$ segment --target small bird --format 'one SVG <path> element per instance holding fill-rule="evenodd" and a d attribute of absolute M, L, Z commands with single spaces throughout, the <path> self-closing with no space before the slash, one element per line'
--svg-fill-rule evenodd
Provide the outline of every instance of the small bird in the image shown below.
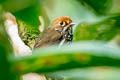
<path fill-rule="evenodd" d="M 50 28 L 48 28 L 42 33 L 41 34 L 38 38 L 35 43 L 34 48 L 39 48 L 48 46 L 57 44 L 59 47 L 63 45 L 63 44 L 68 42 L 68 43 L 72 41 L 73 39 L 73 34 L 72 27 L 74 24 L 70 18 L 71 17 L 65 16 L 62 16 L 58 17 L 54 20 L 53 21 L 49 27 Z"/>

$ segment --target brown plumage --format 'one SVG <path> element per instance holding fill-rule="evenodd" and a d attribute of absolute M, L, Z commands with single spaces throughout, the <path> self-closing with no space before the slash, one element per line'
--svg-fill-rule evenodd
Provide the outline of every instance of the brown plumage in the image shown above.
<path fill-rule="evenodd" d="M 52 45 L 56 44 L 60 44 L 61 45 L 65 42 L 71 42 L 73 37 L 72 30 L 72 26 L 75 24 L 73 24 L 71 19 L 69 18 L 71 17 L 65 16 L 59 16 L 61 17 L 57 17 L 52 23 L 49 28 L 46 29 L 38 38 L 34 46 L 34 48 L 39 48 Z"/>

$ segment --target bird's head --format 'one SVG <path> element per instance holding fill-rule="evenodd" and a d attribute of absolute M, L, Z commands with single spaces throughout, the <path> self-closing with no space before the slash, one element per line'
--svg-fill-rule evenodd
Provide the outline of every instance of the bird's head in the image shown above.
<path fill-rule="evenodd" d="M 74 24 L 70 18 L 71 17 L 65 16 L 59 16 L 61 17 L 57 17 L 53 22 L 52 21 L 51 28 L 55 29 L 55 30 L 60 32 L 64 32 L 69 28 L 73 26 Z"/>

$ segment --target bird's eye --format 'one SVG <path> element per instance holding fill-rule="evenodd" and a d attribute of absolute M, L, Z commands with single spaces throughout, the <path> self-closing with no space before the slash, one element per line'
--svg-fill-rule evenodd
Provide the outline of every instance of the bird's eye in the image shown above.
<path fill-rule="evenodd" d="M 65 22 L 61 21 L 60 24 L 61 26 L 65 26 Z"/>
<path fill-rule="evenodd" d="M 63 25 L 63 22 L 61 20 L 60 25 Z"/>

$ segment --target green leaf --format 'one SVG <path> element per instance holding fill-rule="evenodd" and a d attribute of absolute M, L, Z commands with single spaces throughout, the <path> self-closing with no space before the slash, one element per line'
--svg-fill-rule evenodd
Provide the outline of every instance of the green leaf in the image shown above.
<path fill-rule="evenodd" d="M 103 15 L 108 14 L 106 15 L 112 14 L 116 14 L 120 13 L 120 12 L 119 8 L 120 10 L 119 3 L 120 5 L 120 0 L 101 0 L 99 3 L 98 0 L 76 0 L 79 1 L 80 5 L 82 2 L 83 5 L 94 11 L 94 13 L 96 13 L 100 15 Z"/>
<path fill-rule="evenodd" d="M 105 67 L 101 66 L 103 67 L 99 67 L 85 68 L 79 68 L 75 69 L 77 68 L 68 70 L 63 70 L 55 72 L 51 72 L 44 74 L 46 75 L 48 80 L 50 79 L 53 80 L 119 80 L 120 78 L 119 73 L 120 75 L 120 69 L 118 68 L 109 67 Z"/>
<path fill-rule="evenodd" d="M 87 8 L 90 8 L 94 10 L 96 12 L 94 13 L 100 14 L 104 14 L 108 13 L 108 10 L 109 12 L 111 5 L 112 7 L 112 0 L 101 0 L 99 3 L 98 0 L 76 0 L 78 1 L 84 3 L 82 4 L 86 4 L 90 7 Z"/>
<path fill-rule="evenodd" d="M 3 15 L 3 10 L 0 4 L 0 79 L 3 80 L 14 80 L 13 75 L 11 72 L 10 68 L 10 64 L 8 60 L 8 56 L 11 52 L 12 54 L 12 47 L 8 39 L 9 39 L 7 34 L 5 30 L 4 22 Z"/>
<path fill-rule="evenodd" d="M 120 24 L 120 16 L 119 15 L 117 16 L 111 17 L 100 22 L 89 24 L 91 23 L 81 23 L 78 25 L 77 26 L 77 27 L 74 32 L 74 41 L 87 40 L 102 40 L 109 41 L 115 37 L 115 36 L 120 34 L 120 26 L 119 28 Z"/>
<path fill-rule="evenodd" d="M 119 67 L 120 65 L 120 52 L 119 48 L 111 48 L 105 43 L 99 42 L 95 42 L 89 41 L 87 42 L 81 42 L 75 43 L 71 45 L 66 45 L 60 48 L 59 48 L 56 46 L 48 48 L 42 48 L 38 50 L 33 51 L 33 54 L 31 56 L 25 57 L 21 57 L 15 58 L 11 56 L 10 58 L 11 60 L 12 65 L 12 69 L 15 73 L 19 73 L 34 72 L 48 72 L 60 70 L 75 68 L 81 67 L 98 66 L 114 66 Z"/>
<path fill-rule="evenodd" d="M 112 6 L 109 12 L 111 14 L 119 14 L 120 12 L 120 8 L 119 3 L 120 5 L 120 0 L 112 0 Z"/>
<path fill-rule="evenodd" d="M 89 7 L 87 7 L 81 3 L 80 4 L 77 0 L 68 0 L 70 1 L 66 0 L 51 0 L 53 1 L 46 0 L 46 1 L 43 5 L 44 8 L 45 6 L 46 13 L 48 16 L 51 22 L 53 21 L 53 19 L 59 16 L 67 16 L 71 17 L 71 18 L 75 23 L 84 22 L 95 22 L 100 20 L 104 18 L 105 17 L 100 16 L 96 16 L 96 14 L 92 12 L 93 11 L 87 8 Z M 79 1 L 81 2 L 81 0 Z M 47 5 L 48 4 L 50 5 Z"/>

